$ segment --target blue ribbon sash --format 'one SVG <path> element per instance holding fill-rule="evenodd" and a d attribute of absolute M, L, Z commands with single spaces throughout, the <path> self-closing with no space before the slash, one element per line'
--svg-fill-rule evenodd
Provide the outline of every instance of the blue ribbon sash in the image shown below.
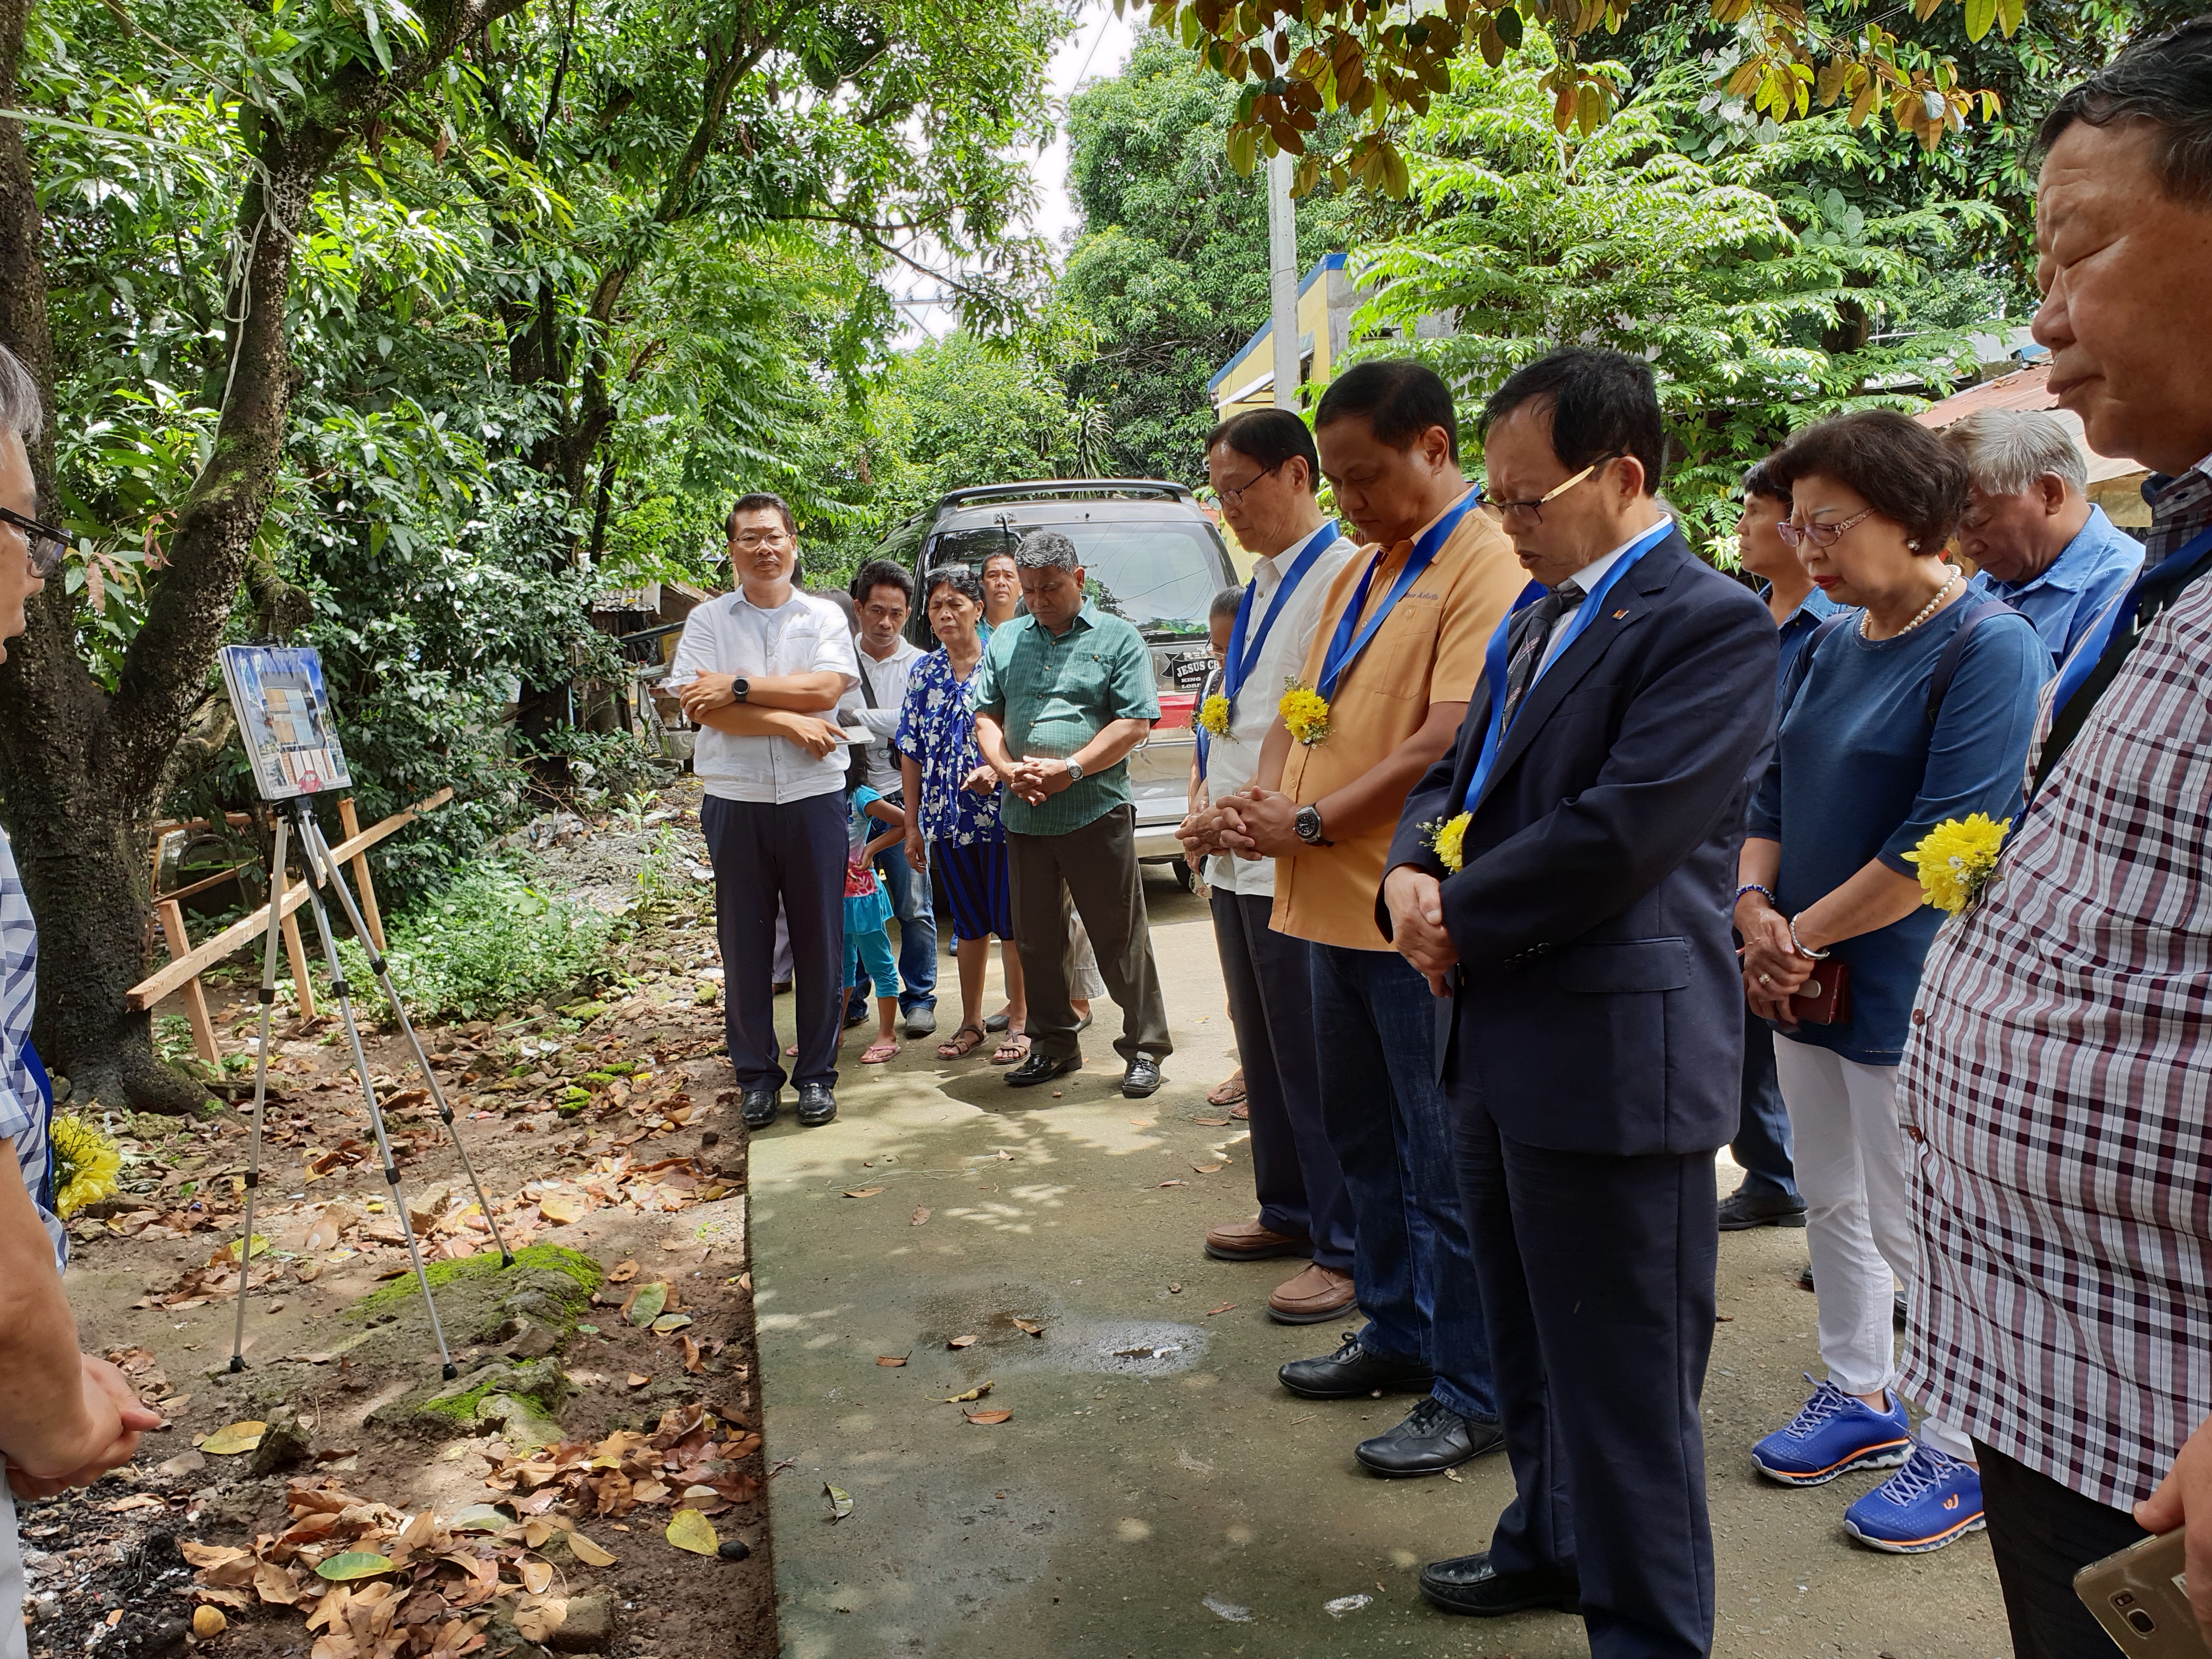
<path fill-rule="evenodd" d="M 1486 652 L 1485 680 L 1490 692 L 1490 714 L 1482 749 L 1462 801 L 1463 810 L 1472 811 L 1479 802 L 1495 763 L 1505 732 L 1504 696 L 1508 663 L 1508 637 L 1515 614 L 1541 598 L 1547 591 L 1541 583 L 1533 581 L 1521 593 L 1492 635 Z M 1638 560 L 1674 532 L 1672 520 L 1663 520 L 1629 545 L 1578 607 L 1569 617 L 1565 630 L 1554 648 L 1547 648 L 1521 701 L 1523 708 L 1546 672 L 1561 659 L 1585 629 L 1595 620 L 1611 589 Z"/>
<path fill-rule="evenodd" d="M 1390 550 L 1380 548 L 1370 561 L 1352 599 L 1340 618 L 1324 659 L 1317 691 L 1324 699 L 1334 699 L 1338 684 L 1463 518 L 1483 499 L 1480 487 L 1474 487 L 1450 510 L 1417 539 L 1406 563 L 1373 617 L 1362 628 L 1360 623 L 1374 580 Z"/>
<path fill-rule="evenodd" d="M 1236 618 L 1224 666 L 1221 694 L 1227 698 L 1232 730 L 1238 696 L 1258 662 L 1272 629 L 1286 608 L 1299 583 L 1309 574 L 1321 555 L 1339 538 L 1338 527 L 1333 520 L 1316 532 L 1278 586 L 1255 635 L 1246 642 L 1257 580 L 1247 584 Z"/>

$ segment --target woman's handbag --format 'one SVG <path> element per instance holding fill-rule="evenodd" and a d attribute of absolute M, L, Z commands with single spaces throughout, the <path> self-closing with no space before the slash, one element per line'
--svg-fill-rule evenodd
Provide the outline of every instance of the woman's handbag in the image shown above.
<path fill-rule="evenodd" d="M 1816 963 L 1812 975 L 1791 996 L 1787 1006 L 1790 1017 L 1799 1024 L 1824 1025 L 1850 1021 L 1851 1014 L 1850 970 L 1847 963 L 1830 959 Z"/>

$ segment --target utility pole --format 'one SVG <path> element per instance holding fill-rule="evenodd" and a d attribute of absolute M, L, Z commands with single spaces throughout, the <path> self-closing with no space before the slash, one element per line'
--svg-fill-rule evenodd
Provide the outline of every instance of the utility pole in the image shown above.
<path fill-rule="evenodd" d="M 1296 160 L 1286 151 L 1279 151 L 1267 164 L 1274 407 L 1295 410 L 1297 407 L 1297 391 L 1302 379 L 1297 307 L 1298 260 L 1295 206 L 1291 191 Z"/>

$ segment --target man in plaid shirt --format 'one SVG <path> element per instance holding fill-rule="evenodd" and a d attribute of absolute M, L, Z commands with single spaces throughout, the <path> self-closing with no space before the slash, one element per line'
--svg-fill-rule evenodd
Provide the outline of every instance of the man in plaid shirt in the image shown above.
<path fill-rule="evenodd" d="M 2045 702 L 2026 805 L 1979 902 L 1940 934 L 1928 958 L 1902 1066 L 1899 1106 L 1917 1161 L 1916 1209 L 1924 1273 L 1911 1322 L 1902 1390 L 1969 1430 L 1978 1444 L 1993 1553 L 2021 1659 L 2110 1659 L 2114 1649 L 2069 1587 L 2076 1570 L 2145 1535 L 2189 1523 L 2187 1583 L 2199 1619 L 2212 1633 L 2212 1079 L 2201 1040 L 2212 994 L 2212 888 L 2204 861 L 2212 809 L 2212 16 L 2130 50 L 2062 99 L 2042 130 L 2036 337 L 2053 350 L 2051 390 L 2084 420 L 2092 448 L 2150 465 L 2153 521 L 2142 574 L 2070 653 Z"/>

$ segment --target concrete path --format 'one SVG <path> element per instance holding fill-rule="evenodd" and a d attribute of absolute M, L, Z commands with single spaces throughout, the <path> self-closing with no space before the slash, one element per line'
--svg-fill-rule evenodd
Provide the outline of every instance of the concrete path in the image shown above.
<path fill-rule="evenodd" d="M 1586 1653 L 1579 1621 L 1549 1614 L 1488 1623 L 1445 1618 L 1419 1601 L 1414 1572 L 1423 1559 L 1480 1548 L 1510 1486 L 1502 1458 L 1483 1460 L 1459 1479 L 1384 1483 L 1358 1471 L 1352 1443 L 1395 1422 L 1411 1401 L 1302 1402 L 1273 1381 L 1282 1361 L 1334 1348 L 1340 1326 L 1279 1327 L 1261 1310 L 1284 1265 L 1212 1262 L 1199 1248 L 1206 1225 L 1254 1212 L 1243 1126 L 1208 1127 L 1203 1093 L 1229 1071 L 1230 1034 L 1205 907 L 1158 878 L 1146 883 L 1178 1048 L 1152 1101 L 1121 1098 L 1109 1006 L 1085 1040 L 1091 1066 L 1051 1091 L 1012 1091 L 981 1059 L 941 1065 L 930 1039 L 883 1069 L 846 1066 L 838 1122 L 812 1132 L 782 1122 L 751 1148 L 755 1269 L 770 1464 L 781 1631 L 789 1659 L 884 1655 L 1051 1656 L 1482 1654 L 1544 1659 Z M 1772 1487 L 1751 1474 L 1748 1445 L 1795 1409 L 1814 1367 L 1814 1298 L 1795 1288 L 1805 1235 L 1765 1229 L 1723 1240 L 1721 1324 L 1706 1397 L 1723 1656 L 1999 1658 L 2009 1650 L 1985 1538 L 1923 1558 L 1883 1558 L 1847 1542 L 1839 1516 L 1873 1475 L 1802 1493 Z M 825 1484 L 851 1495 L 851 1515 L 833 1523 Z M 1006 1423 L 971 1425 L 965 1413 L 1011 1410 Z M 980 1403 L 941 1402 L 989 1382 Z"/>

